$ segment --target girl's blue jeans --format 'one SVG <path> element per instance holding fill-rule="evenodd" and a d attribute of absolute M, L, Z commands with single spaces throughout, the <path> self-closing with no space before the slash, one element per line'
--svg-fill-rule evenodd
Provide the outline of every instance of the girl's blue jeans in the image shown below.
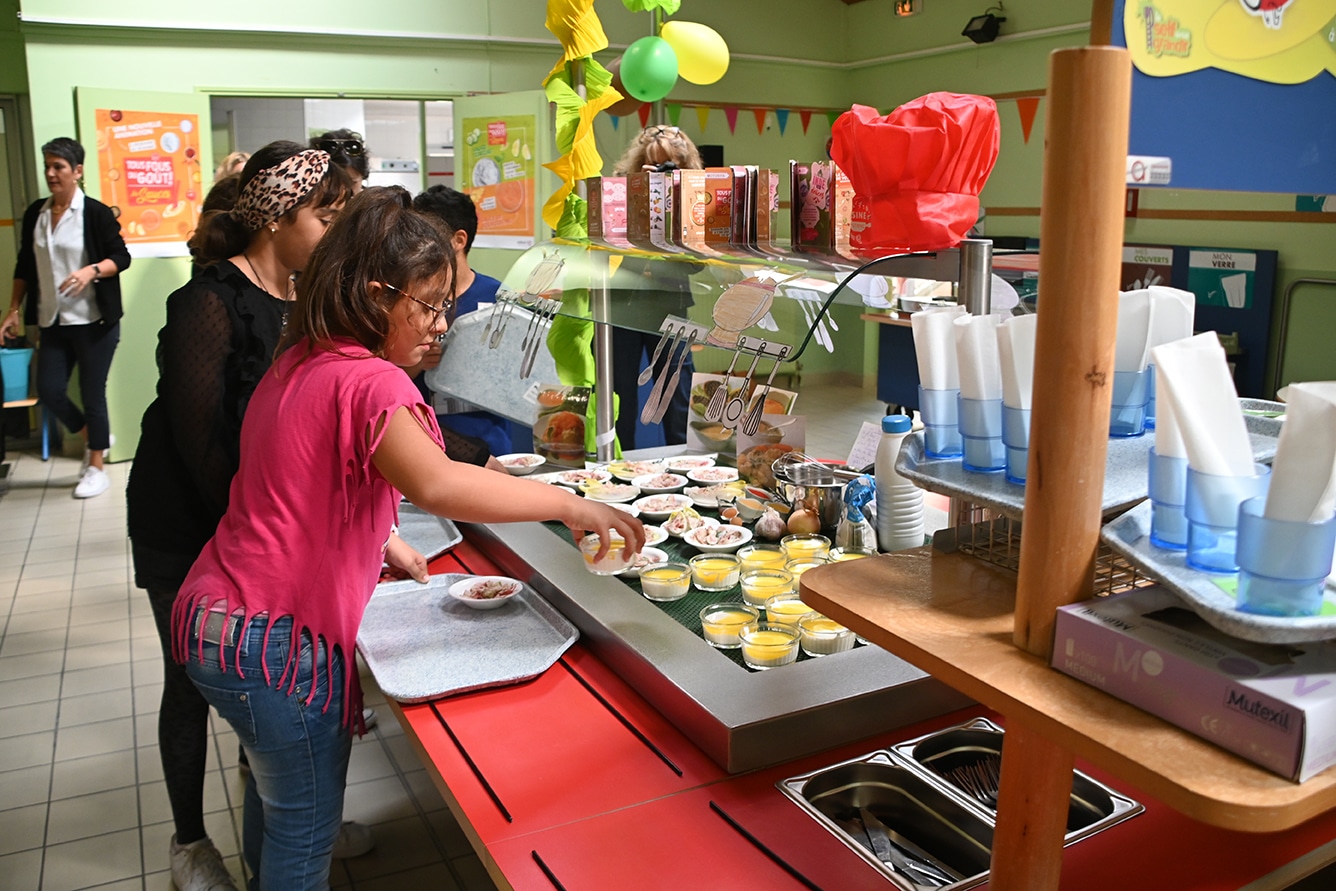
<path fill-rule="evenodd" d="M 278 618 L 269 629 L 268 616 L 260 616 L 235 629 L 232 618 L 203 622 L 198 612 L 192 621 L 187 673 L 205 698 L 236 731 L 251 767 L 244 802 L 243 855 L 251 875 L 251 891 L 322 891 L 328 888 L 331 854 L 342 824 L 342 809 L 352 738 L 344 723 L 343 681 L 346 668 L 342 653 L 303 634 L 298 643 L 295 689 L 289 692 L 291 676 L 281 678 L 293 644 L 291 617 Z M 261 649 L 267 627 L 269 631 L 268 647 Z M 226 668 L 220 667 L 220 649 Z M 266 684 L 265 664 L 271 677 Z"/>

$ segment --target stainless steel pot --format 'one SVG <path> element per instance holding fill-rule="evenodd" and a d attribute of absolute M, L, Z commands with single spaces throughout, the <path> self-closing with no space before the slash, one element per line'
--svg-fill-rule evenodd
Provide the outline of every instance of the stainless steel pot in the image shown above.
<path fill-rule="evenodd" d="M 832 538 L 843 515 L 843 495 L 847 479 L 843 478 L 847 474 L 838 474 L 834 469 L 820 463 L 796 463 L 774 467 L 776 486 L 784 499 L 795 509 L 808 509 L 819 517 L 823 533 Z"/>

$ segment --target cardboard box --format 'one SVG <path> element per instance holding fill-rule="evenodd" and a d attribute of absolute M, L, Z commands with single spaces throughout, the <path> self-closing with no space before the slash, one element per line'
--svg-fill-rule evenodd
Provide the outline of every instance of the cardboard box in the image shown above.
<path fill-rule="evenodd" d="M 1283 776 L 1302 782 L 1336 762 L 1336 642 L 1275 645 L 1255 643 L 1230 637 L 1214 629 L 1167 591 L 1154 586 L 1059 608 L 1052 666 Z"/>

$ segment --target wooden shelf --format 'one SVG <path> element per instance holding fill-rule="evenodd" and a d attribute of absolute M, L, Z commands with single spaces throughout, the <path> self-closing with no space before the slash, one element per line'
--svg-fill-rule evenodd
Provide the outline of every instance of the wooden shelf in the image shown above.
<path fill-rule="evenodd" d="M 1057 671 L 1013 644 L 1016 574 L 960 554 L 942 554 L 923 548 L 869 559 L 833 564 L 804 573 L 801 584 L 804 601 L 954 688 L 1036 732 L 1194 819 L 1212 825 L 1248 833 L 1285 830 L 1336 806 L 1336 771 L 1328 771 L 1302 784 L 1291 783 L 1166 722 Z"/>

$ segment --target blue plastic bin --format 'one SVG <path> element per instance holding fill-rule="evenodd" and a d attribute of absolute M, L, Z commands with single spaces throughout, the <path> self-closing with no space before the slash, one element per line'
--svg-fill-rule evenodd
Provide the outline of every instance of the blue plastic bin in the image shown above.
<path fill-rule="evenodd" d="M 3 372 L 4 385 L 3 402 L 23 401 L 29 397 L 29 367 L 34 350 L 30 348 L 12 349 L 0 349 L 0 368 Z"/>

